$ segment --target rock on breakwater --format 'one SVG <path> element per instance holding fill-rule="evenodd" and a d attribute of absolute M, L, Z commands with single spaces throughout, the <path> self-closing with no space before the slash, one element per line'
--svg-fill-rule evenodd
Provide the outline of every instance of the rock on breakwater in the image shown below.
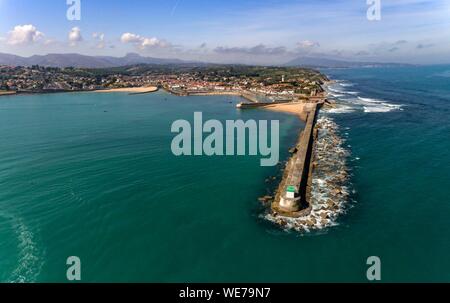
<path fill-rule="evenodd" d="M 340 214 L 345 211 L 345 205 L 349 197 L 349 189 L 348 187 L 349 173 L 346 163 L 349 153 L 343 146 L 344 141 L 339 135 L 339 126 L 330 118 L 322 115 L 318 120 L 316 125 L 317 135 L 313 151 L 313 165 L 312 180 L 310 196 L 311 211 L 307 216 L 296 218 L 291 218 L 285 217 L 271 213 L 265 215 L 266 219 L 276 224 L 281 226 L 286 230 L 293 230 L 301 232 L 306 232 L 320 229 L 336 225 L 336 220 Z"/>

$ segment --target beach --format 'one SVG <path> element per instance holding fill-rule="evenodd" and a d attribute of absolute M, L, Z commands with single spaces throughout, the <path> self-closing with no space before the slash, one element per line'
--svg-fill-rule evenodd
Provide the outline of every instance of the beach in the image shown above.
<path fill-rule="evenodd" d="M 268 105 L 263 107 L 262 108 L 274 111 L 288 113 L 297 115 L 301 120 L 305 121 L 307 117 L 307 113 L 313 108 L 314 103 L 292 102 L 288 103 L 280 103 L 272 105 Z"/>
<path fill-rule="evenodd" d="M 158 88 L 154 86 L 149 86 L 151 87 L 134 87 L 122 88 L 108 89 L 100 90 L 96 90 L 93 92 L 100 93 L 108 93 L 119 92 L 138 93 L 149 93 L 154 92 L 158 90 Z"/>
<path fill-rule="evenodd" d="M 16 91 L 0 91 L 0 96 L 7 95 L 11 95 L 16 94 Z"/>

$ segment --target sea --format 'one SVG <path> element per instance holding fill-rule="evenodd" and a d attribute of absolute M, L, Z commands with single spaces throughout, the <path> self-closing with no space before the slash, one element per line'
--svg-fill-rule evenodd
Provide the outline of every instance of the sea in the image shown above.
<path fill-rule="evenodd" d="M 450 276 L 450 176 L 450 66 L 410 66 L 402 67 L 321 70 L 333 81 L 326 88 L 336 107 L 322 110 L 320 116 L 336 124 L 346 152 L 346 163 L 350 175 L 347 186 L 350 193 L 343 209 L 333 225 L 305 232 L 283 229 L 264 218 L 265 208 L 257 198 L 273 193 L 289 155 L 288 149 L 294 145 L 304 124 L 293 115 L 263 110 L 237 110 L 241 98 L 226 96 L 203 96 L 177 97 L 162 91 L 144 95 L 79 93 L 1 96 L 0 101 L 0 282 L 67 282 L 68 258 L 75 255 L 81 262 L 81 281 L 86 282 L 367 282 L 368 258 L 375 255 L 381 262 L 382 282 L 450 282 Z M 175 156 L 171 151 L 171 124 L 178 119 L 192 120 L 196 111 L 202 111 L 204 119 L 231 120 L 280 120 L 280 165 L 261 168 L 259 156 Z"/>

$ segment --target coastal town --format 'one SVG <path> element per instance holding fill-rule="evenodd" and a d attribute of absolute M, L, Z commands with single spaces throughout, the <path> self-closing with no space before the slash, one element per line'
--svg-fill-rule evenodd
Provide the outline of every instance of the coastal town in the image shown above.
<path fill-rule="evenodd" d="M 103 90 L 157 86 L 177 95 L 220 93 L 250 93 L 267 98 L 272 101 L 296 101 L 323 95 L 322 85 L 327 79 L 320 72 L 310 69 L 287 67 L 260 67 L 236 65 L 188 65 L 140 65 L 124 67 L 99 69 L 63 68 L 36 66 L 24 67 L 0 66 L 0 94 L 68 92 Z"/>

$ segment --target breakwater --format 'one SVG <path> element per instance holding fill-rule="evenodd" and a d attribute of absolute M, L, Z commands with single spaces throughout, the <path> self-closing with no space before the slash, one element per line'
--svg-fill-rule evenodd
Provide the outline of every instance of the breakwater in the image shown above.
<path fill-rule="evenodd" d="M 173 89 L 166 86 L 161 87 L 168 92 L 175 95 L 180 96 L 236 96 L 241 97 L 245 99 L 251 103 L 239 103 L 241 104 L 245 104 L 244 106 L 251 104 L 262 104 L 257 106 L 263 106 L 264 103 L 267 103 L 264 105 L 275 104 L 277 103 L 261 102 L 258 98 L 258 94 L 246 91 L 242 91 L 232 90 L 225 91 L 195 90 Z M 260 98 L 265 96 L 259 95 Z M 283 101 L 286 102 L 288 101 Z"/>
<path fill-rule="evenodd" d="M 315 125 L 318 111 L 322 103 L 315 103 L 308 113 L 305 127 L 299 137 L 297 145 L 293 150 L 293 155 L 287 163 L 284 172 L 283 176 L 271 206 L 273 214 L 294 218 L 306 216 L 311 212 L 311 204 L 309 200 L 310 196 L 312 165 L 312 158 L 315 133 Z"/>
<path fill-rule="evenodd" d="M 261 103 L 258 99 L 256 94 L 248 93 L 250 92 L 230 91 L 206 91 L 202 92 L 196 91 L 187 91 L 185 95 L 190 96 L 236 96 L 241 97 L 251 102 L 250 104 Z M 249 104 L 247 103 L 240 103 L 243 104 Z"/>
<path fill-rule="evenodd" d="M 313 148 L 310 163 L 306 192 L 306 200 L 309 204 L 302 212 L 300 216 L 296 217 L 280 214 L 273 211 L 264 215 L 264 218 L 280 226 L 287 230 L 295 230 L 301 232 L 316 230 L 336 225 L 336 221 L 339 215 L 345 212 L 350 193 L 349 184 L 349 171 L 346 164 L 349 154 L 344 146 L 345 140 L 340 135 L 340 131 L 338 126 L 331 118 L 319 113 L 317 119 L 313 133 Z"/>
<path fill-rule="evenodd" d="M 159 91 L 159 87 L 154 87 L 156 88 L 145 91 L 134 92 L 130 92 L 129 95 L 138 95 L 147 94 Z"/>
<path fill-rule="evenodd" d="M 262 107 L 271 106 L 279 104 L 285 104 L 290 102 L 288 101 L 284 101 L 266 102 L 256 102 L 256 101 L 252 103 L 240 103 L 236 105 L 237 108 L 244 109 L 260 108 Z"/>

